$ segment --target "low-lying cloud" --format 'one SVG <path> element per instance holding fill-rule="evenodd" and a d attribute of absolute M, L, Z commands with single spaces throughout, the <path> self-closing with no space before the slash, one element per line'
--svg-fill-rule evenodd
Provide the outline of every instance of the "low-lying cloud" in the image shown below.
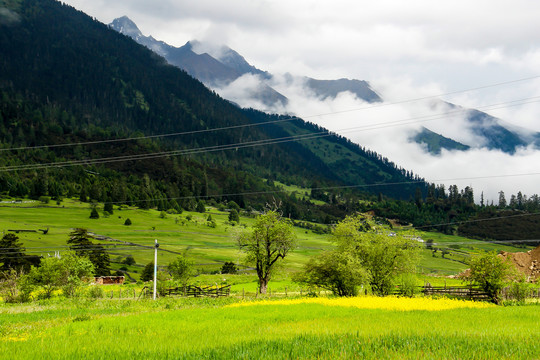
<path fill-rule="evenodd" d="M 251 107 L 296 115 L 344 136 L 361 145 L 377 152 L 404 168 L 410 170 L 429 181 L 448 186 L 456 184 L 461 189 L 468 185 L 474 189 L 476 201 L 480 201 L 480 194 L 483 193 L 486 203 L 497 202 L 499 191 L 504 191 L 507 197 L 520 191 L 524 194 L 531 195 L 538 193 L 538 172 L 535 165 L 540 163 L 540 151 L 532 147 L 521 148 L 511 155 L 498 150 L 484 149 L 484 139 L 473 132 L 464 114 L 455 113 L 456 109 L 441 101 L 430 98 L 419 101 L 403 102 L 404 99 L 419 99 L 442 93 L 441 89 L 435 84 L 418 87 L 411 86 L 411 82 L 401 79 L 390 79 L 372 83 L 373 88 L 386 99 L 385 103 L 368 104 L 349 92 L 340 93 L 335 99 L 320 100 L 310 89 L 306 88 L 304 79 L 287 76 L 276 76 L 271 84 L 274 89 L 288 97 L 289 103 L 286 108 L 280 107 L 272 109 L 250 98 L 250 90 L 259 85 L 262 80 L 254 76 L 245 76 L 218 92 L 244 107 Z M 443 151 L 438 155 L 429 154 L 424 146 L 410 140 L 425 126 L 433 131 L 473 147 L 468 151 Z M 528 106 L 511 111 L 525 117 L 533 117 Z"/>

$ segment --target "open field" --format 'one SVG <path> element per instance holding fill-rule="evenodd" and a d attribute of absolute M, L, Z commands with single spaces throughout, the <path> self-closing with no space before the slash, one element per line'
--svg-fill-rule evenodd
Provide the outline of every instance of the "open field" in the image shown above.
<path fill-rule="evenodd" d="M 218 271 L 226 260 L 242 264 L 242 255 L 238 250 L 233 237 L 234 233 L 250 226 L 254 222 L 253 218 L 242 216 L 239 227 L 228 224 L 228 214 L 211 207 L 205 214 L 185 211 L 181 214 L 167 214 L 165 218 L 160 217 L 160 212 L 127 207 L 120 209 L 116 206 L 112 215 L 106 217 L 101 210 L 99 219 L 90 219 L 90 205 L 73 199 L 66 199 L 60 204 L 43 205 L 38 202 L 16 204 L 0 203 L 0 231 L 13 230 L 34 230 L 38 232 L 20 232 L 18 235 L 26 247 L 28 253 L 42 255 L 52 254 L 56 251 L 66 251 L 68 235 L 74 227 L 83 227 L 96 234 L 127 242 L 150 246 L 158 239 L 161 249 L 176 252 L 187 252 L 187 256 L 196 264 L 195 269 L 204 272 Z M 464 263 L 470 254 L 485 250 L 525 251 L 523 248 L 485 242 L 435 233 L 420 233 L 425 242 L 429 239 L 434 240 L 435 247 L 448 249 L 445 254 L 424 249 L 419 266 L 421 272 L 427 274 L 446 275 L 457 274 L 467 267 Z M 285 273 L 297 271 L 306 263 L 311 256 L 333 247 L 330 236 L 326 234 L 317 234 L 310 230 L 299 228 L 295 228 L 299 246 L 283 260 L 282 268 Z M 143 266 L 153 260 L 153 250 L 131 246 L 118 242 L 101 242 L 107 245 L 113 261 L 118 261 L 130 254 L 135 258 L 137 265 L 127 267 L 131 275 L 137 279 Z M 159 251 L 158 264 L 166 265 L 175 258 L 176 254 L 164 251 Z M 209 227 L 206 219 L 209 214 L 216 223 L 216 227 Z M 123 224 L 128 217 L 132 222 L 131 227 Z M 115 263 L 112 269 L 117 269 L 123 264 Z M 46 235 L 38 229 L 50 229 Z M 104 208 L 99 204 L 98 209 Z"/>
<path fill-rule="evenodd" d="M 413 359 L 532 359 L 540 357 L 540 335 L 537 330 L 540 314 L 537 306 L 497 307 L 485 304 L 458 302 L 459 308 L 454 309 L 443 301 L 426 299 L 374 298 L 359 298 L 359 306 L 351 305 L 356 299 L 323 300 L 324 298 L 288 300 L 284 302 L 240 303 L 233 298 L 219 299 L 164 299 L 157 301 L 71 300 L 0 306 L 0 359 L 59 359 L 92 358 L 197 359 L 204 358 L 223 359 L 336 358 L 340 359 L 353 358 L 381 359 L 388 358 Z M 388 308 L 382 301 L 393 303 L 394 308 Z M 361 302 L 371 304 L 368 309 Z"/>

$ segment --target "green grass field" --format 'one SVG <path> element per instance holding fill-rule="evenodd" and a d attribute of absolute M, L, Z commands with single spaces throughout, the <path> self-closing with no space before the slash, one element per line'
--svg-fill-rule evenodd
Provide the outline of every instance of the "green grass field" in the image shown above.
<path fill-rule="evenodd" d="M 41 206 L 37 203 L 25 204 L 1 204 L 0 209 L 0 230 L 34 230 L 38 232 L 20 232 L 19 236 L 30 253 L 44 255 L 66 250 L 68 235 L 74 227 L 83 227 L 94 233 L 122 241 L 151 246 L 156 238 L 161 245 L 160 249 L 187 253 L 198 271 L 204 271 L 190 281 L 202 285 L 230 284 L 232 297 L 216 299 L 163 298 L 153 301 L 140 297 L 142 285 L 103 286 L 105 299 L 84 298 L 68 299 L 58 296 L 21 305 L 0 304 L 0 359 L 69 359 L 92 358 L 115 359 L 277 359 L 286 358 L 309 359 L 319 358 L 338 359 L 356 358 L 377 359 L 393 358 L 408 359 L 540 359 L 540 336 L 537 330 L 540 318 L 538 305 L 507 307 L 470 308 L 438 310 L 395 310 L 346 306 L 328 306 L 322 303 L 255 303 L 251 306 L 229 307 L 245 298 L 251 305 L 257 289 L 256 275 L 250 272 L 237 275 L 207 274 L 219 269 L 224 260 L 242 264 L 242 256 L 235 245 L 233 233 L 250 226 L 255 219 L 243 216 L 238 227 L 227 222 L 228 213 L 211 209 L 204 214 L 189 212 L 161 217 L 158 211 L 132 208 L 115 209 L 113 215 L 92 221 L 89 205 L 73 200 L 66 200 L 60 205 Z M 437 276 L 458 273 L 467 266 L 462 263 L 469 255 L 485 250 L 525 251 L 523 249 L 434 233 L 421 233 L 423 240 L 432 239 L 439 251 L 423 250 L 417 278 L 418 286 L 428 282 L 435 286 L 461 284 L 460 280 Z M 295 227 L 299 245 L 283 262 L 269 285 L 274 300 L 287 296 L 297 298 L 309 291 L 291 281 L 290 273 L 298 270 L 314 255 L 333 246 L 330 235 L 321 235 Z M 132 254 L 138 263 L 128 268 L 136 279 L 144 265 L 153 259 L 153 250 L 127 246 L 123 243 L 101 242 L 115 245 L 110 251 L 112 260 Z M 177 255 L 161 251 L 157 263 L 165 265 Z M 206 225 L 208 213 L 216 222 L 216 228 Z M 123 225 L 126 218 L 132 219 L 132 226 Z M 38 231 L 49 228 L 47 235 Z M 394 299 L 405 303 L 412 300 Z"/>
<path fill-rule="evenodd" d="M 360 308 L 309 303 L 241 306 L 237 307 L 225 306 L 239 300 L 228 299 L 163 299 L 158 301 L 72 300 L 23 305 L 0 305 L 0 359 L 78 359 L 82 358 L 123 359 L 280 359 L 284 358 L 307 359 L 351 359 L 355 358 L 378 359 L 535 359 L 540 357 L 540 334 L 537 330 L 540 314 L 537 306 L 473 308 L 434 311 L 414 310 L 410 311 Z"/>
<path fill-rule="evenodd" d="M 78 227 L 86 228 L 91 232 L 124 242 L 130 242 L 142 245 L 152 246 L 156 238 L 160 244 L 160 249 L 183 253 L 185 251 L 197 270 L 204 273 L 220 270 L 222 262 L 231 261 L 242 264 L 243 256 L 238 250 L 234 240 L 234 233 L 248 228 L 254 222 L 253 218 L 242 216 L 239 227 L 228 224 L 228 213 L 212 208 L 205 213 L 187 212 L 180 214 L 168 214 L 162 219 L 158 211 L 124 207 L 120 211 L 116 205 L 113 214 L 105 217 L 101 210 L 99 219 L 90 219 L 90 205 L 73 199 L 66 199 L 59 205 L 54 204 L 44 205 L 38 202 L 18 204 L 0 204 L 0 230 L 33 230 L 38 232 L 22 232 L 18 234 L 29 253 L 46 256 L 57 251 L 64 251 L 68 248 L 66 242 L 72 229 Z M 446 248 L 449 252 L 443 258 L 441 251 L 435 253 L 424 248 L 419 266 L 420 271 L 425 274 L 446 275 L 457 274 L 466 268 L 465 262 L 470 254 L 485 250 L 525 251 L 524 249 L 435 233 L 421 233 L 423 240 L 432 239 L 437 246 Z M 324 234 L 316 234 L 310 230 L 295 228 L 298 241 L 298 247 L 288 255 L 281 265 L 281 271 L 285 274 L 300 270 L 310 257 L 333 247 L 330 235 Z M 112 261 L 118 261 L 128 255 L 132 255 L 138 264 L 128 267 L 133 278 L 137 279 L 144 265 L 153 260 L 153 250 L 125 245 L 120 242 L 102 242 L 108 246 Z M 158 264 L 166 265 L 178 255 L 166 251 L 159 251 Z M 217 226 L 213 228 L 207 225 L 206 217 L 211 215 Z M 123 224 L 128 217 L 132 222 L 131 227 Z M 113 269 L 118 269 L 123 264 L 113 262 Z M 38 230 L 49 229 L 46 235 Z"/>

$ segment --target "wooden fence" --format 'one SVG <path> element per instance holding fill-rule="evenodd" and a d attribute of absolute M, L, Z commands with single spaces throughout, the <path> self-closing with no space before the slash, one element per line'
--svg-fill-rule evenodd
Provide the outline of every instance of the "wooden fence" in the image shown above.
<path fill-rule="evenodd" d="M 478 288 L 470 287 L 445 287 L 421 286 L 421 292 L 425 295 L 429 296 L 431 295 L 435 295 L 453 297 L 458 297 L 471 300 L 478 300 L 482 301 L 485 300 L 489 300 L 488 294 Z"/>
<path fill-rule="evenodd" d="M 510 300 L 515 299 L 515 294 L 512 293 L 511 288 L 512 287 L 507 287 L 503 288 L 502 293 L 501 295 L 504 300 Z M 525 296 L 525 298 L 533 298 L 540 299 L 540 289 L 536 288 L 537 289 L 532 289 L 526 290 L 527 292 Z"/>
<path fill-rule="evenodd" d="M 473 300 L 481 301 L 485 301 L 489 300 L 488 294 L 479 288 L 471 287 L 432 287 L 434 286 L 426 286 L 420 287 L 421 291 L 424 295 L 436 295 L 454 297 L 458 297 Z M 511 300 L 515 298 L 511 291 L 510 287 L 505 287 L 502 291 L 501 295 L 504 300 Z M 530 289 L 524 298 L 540 298 L 540 289 Z"/>
<path fill-rule="evenodd" d="M 231 285 L 217 286 L 201 286 L 189 285 L 184 287 L 168 288 L 168 295 L 178 295 L 198 297 L 222 297 L 229 296 L 230 294 Z"/>

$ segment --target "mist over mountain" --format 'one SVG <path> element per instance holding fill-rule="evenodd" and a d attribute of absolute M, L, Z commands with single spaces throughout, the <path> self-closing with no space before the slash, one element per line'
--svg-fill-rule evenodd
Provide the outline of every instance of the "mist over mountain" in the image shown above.
<path fill-rule="evenodd" d="M 268 114 L 252 109 L 239 108 L 209 89 L 185 71 L 169 64 L 158 54 L 67 5 L 51 0 L 29 0 L 11 3 L 9 10 L 21 18 L 17 23 L 0 24 L 0 97 L 0 147 L 7 149 L 0 158 L 0 168 L 9 167 L 10 172 L 0 172 L 0 196 L 23 197 L 80 197 L 81 201 L 110 201 L 166 210 L 194 209 L 198 200 L 221 202 L 233 200 L 243 207 L 260 210 L 273 201 L 281 203 L 285 213 L 296 219 L 315 220 L 329 223 L 358 208 L 360 198 L 372 198 L 379 194 L 395 199 L 409 199 L 417 192 L 426 193 L 428 185 L 422 178 L 379 154 L 318 126 L 300 119 Z M 275 185 L 274 181 L 308 188 L 333 187 L 339 189 L 312 193 L 325 205 L 312 204 L 307 194 L 287 194 Z M 121 28 L 142 39 L 136 27 L 126 22 Z M 188 48 L 174 50 L 201 56 Z M 160 44 L 161 51 L 169 51 L 165 45 Z M 217 61 L 206 53 L 205 58 Z"/>
<path fill-rule="evenodd" d="M 335 102 L 340 95 L 346 93 L 357 99 L 358 105 L 385 102 L 384 94 L 375 91 L 367 81 L 352 79 L 321 80 L 287 73 L 282 76 L 275 76 L 250 64 L 237 52 L 224 45 L 214 45 L 193 40 L 178 49 L 150 37 L 145 37 L 133 22 L 125 16 L 114 20 L 111 27 L 164 56 L 168 62 L 183 69 L 234 103 L 242 107 L 249 107 L 279 113 L 305 115 L 291 104 L 291 99 L 301 97 L 299 103 L 314 99 L 324 103 Z M 459 112 L 460 122 L 448 120 L 442 128 L 428 125 L 409 127 L 410 135 L 407 140 L 421 145 L 424 150 L 433 155 L 439 155 L 441 150 L 454 151 L 465 151 L 475 148 L 483 148 L 513 154 L 520 148 L 529 146 L 540 147 L 540 134 L 523 128 L 517 129 L 486 113 L 475 109 L 466 109 L 448 102 L 444 102 L 449 119 Z"/>
<path fill-rule="evenodd" d="M 262 104 L 266 110 L 285 110 L 288 103 L 288 98 L 271 87 L 275 76 L 251 65 L 237 52 L 224 45 L 215 45 L 194 40 L 187 42 L 184 46 L 177 48 L 157 40 L 150 36 L 144 36 L 133 21 L 126 16 L 113 20 L 109 27 L 131 38 L 166 58 L 169 63 L 179 67 L 218 92 L 230 95 L 225 97 L 234 102 L 246 107 L 261 108 L 245 102 L 251 101 Z M 339 93 L 347 91 L 353 93 L 360 99 L 369 103 L 381 101 L 380 97 L 370 87 L 366 81 L 344 79 L 332 80 L 319 80 L 302 76 L 301 80 L 305 83 L 306 89 L 322 99 L 335 98 Z M 293 76 L 288 74 L 288 82 L 294 81 Z"/>

